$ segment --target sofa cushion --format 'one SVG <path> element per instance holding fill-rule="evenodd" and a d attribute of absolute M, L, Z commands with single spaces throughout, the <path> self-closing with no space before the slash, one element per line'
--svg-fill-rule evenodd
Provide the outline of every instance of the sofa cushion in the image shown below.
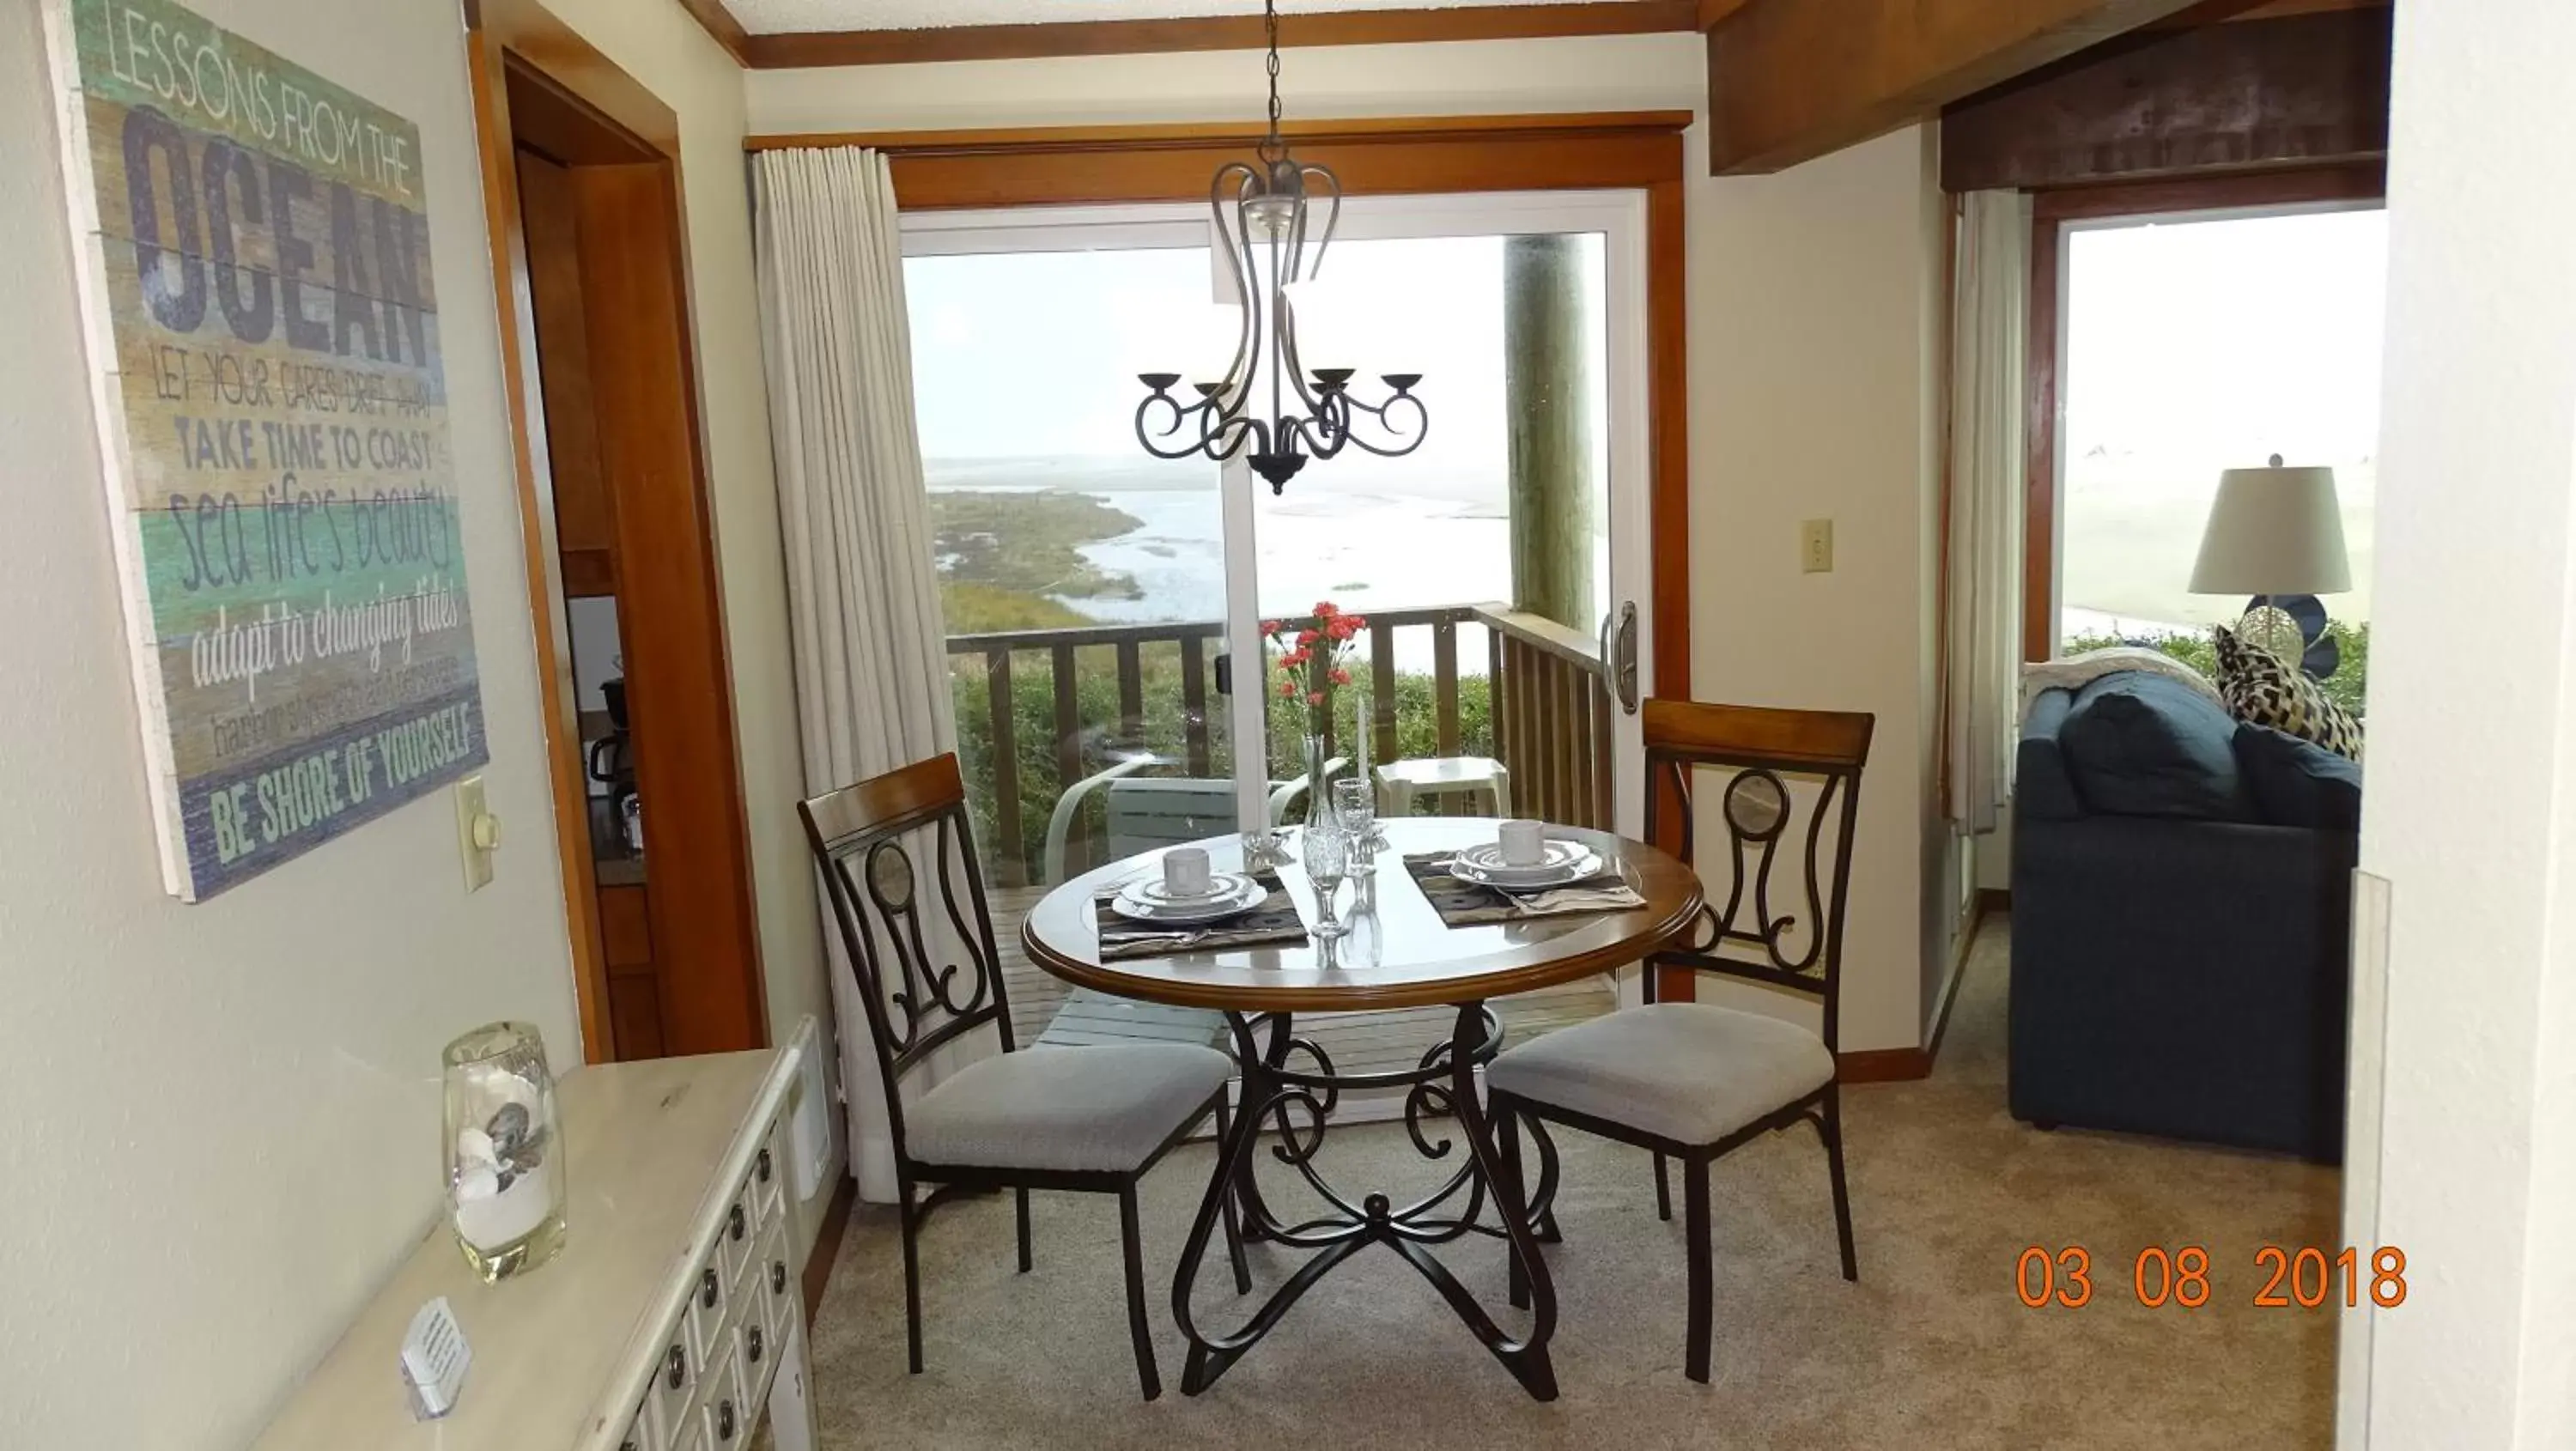
<path fill-rule="evenodd" d="M 2358 761 L 2363 753 L 2363 732 L 2360 722 L 2325 693 L 2317 681 L 2266 649 L 2239 640 L 2232 630 L 2220 626 L 2213 630 L 2220 690 L 2233 716 L 2279 730 Z"/>
<path fill-rule="evenodd" d="M 2025 709 L 2013 783 L 2013 808 L 2019 817 L 2070 821 L 2084 815 L 2084 806 L 2067 769 L 2058 734 L 2073 703 L 2074 691 L 2050 688 L 2032 698 Z"/>
<path fill-rule="evenodd" d="M 2263 819 L 2270 824 L 2349 833 L 2359 831 L 2363 769 L 2358 762 L 2307 741 L 2250 721 L 2239 723 L 2233 744 L 2242 772 Z"/>
<path fill-rule="evenodd" d="M 2227 712 L 2179 682 L 2163 676 L 2132 672 L 2103 677 L 2078 692 L 2058 737 L 2076 789 L 2092 811 L 2109 814 L 2235 821 L 2259 819 L 2246 787 L 2232 746 L 2236 725 Z"/>

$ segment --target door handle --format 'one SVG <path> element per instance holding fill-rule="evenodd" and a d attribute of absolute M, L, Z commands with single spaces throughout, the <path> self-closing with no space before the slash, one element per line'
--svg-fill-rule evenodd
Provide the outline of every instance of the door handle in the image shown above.
<path fill-rule="evenodd" d="M 1214 689 L 1217 695 L 1230 697 L 1233 692 L 1231 653 L 1219 653 L 1213 659 Z"/>
<path fill-rule="evenodd" d="M 1607 654 L 1613 691 L 1625 714 L 1634 715 L 1639 710 L 1638 612 L 1634 601 L 1624 601 L 1621 606 L 1615 626 L 1615 637 Z"/>

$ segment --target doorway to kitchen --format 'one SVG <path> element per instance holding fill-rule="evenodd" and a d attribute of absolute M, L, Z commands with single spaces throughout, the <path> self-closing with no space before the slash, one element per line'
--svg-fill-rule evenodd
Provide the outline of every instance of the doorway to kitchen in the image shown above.
<path fill-rule="evenodd" d="M 494 261 L 502 278 L 501 318 L 565 901 L 588 1062 L 725 1051 L 763 1046 L 767 1025 L 689 320 L 674 114 L 531 0 L 484 0 L 470 32 Z"/>

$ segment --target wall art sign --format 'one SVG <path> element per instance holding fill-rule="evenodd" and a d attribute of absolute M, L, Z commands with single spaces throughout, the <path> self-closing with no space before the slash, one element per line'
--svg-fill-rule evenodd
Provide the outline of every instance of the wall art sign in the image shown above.
<path fill-rule="evenodd" d="M 165 0 L 47 0 L 71 212 L 119 570 L 165 877 L 174 894 L 195 902 L 287 861 L 486 762 L 487 753 L 450 449 L 419 140 L 413 124 Z"/>

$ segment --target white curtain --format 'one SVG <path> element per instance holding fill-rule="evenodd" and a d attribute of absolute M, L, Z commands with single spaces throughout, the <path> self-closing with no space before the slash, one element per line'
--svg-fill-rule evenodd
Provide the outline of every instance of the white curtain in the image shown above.
<path fill-rule="evenodd" d="M 883 156 L 865 149 L 840 147 L 765 151 L 755 159 L 756 240 L 767 383 L 788 589 L 806 786 L 815 795 L 955 748 L 956 738 L 925 485 L 916 428 L 900 239 L 892 180 Z M 826 904 L 826 925 L 853 1168 L 864 1198 L 887 1203 L 896 1193 L 875 1043 Z M 940 1076 L 934 1063 L 906 1085 L 907 1095 Z"/>
<path fill-rule="evenodd" d="M 1946 756 L 1947 815 L 1961 832 L 1984 833 L 1996 828 L 2008 796 L 2017 730 L 2022 562 L 2022 505 L 2025 470 L 2024 392 L 2031 216 L 2028 198 L 2017 191 L 1979 191 L 1962 197 L 1953 280 L 1948 577 Z"/>

